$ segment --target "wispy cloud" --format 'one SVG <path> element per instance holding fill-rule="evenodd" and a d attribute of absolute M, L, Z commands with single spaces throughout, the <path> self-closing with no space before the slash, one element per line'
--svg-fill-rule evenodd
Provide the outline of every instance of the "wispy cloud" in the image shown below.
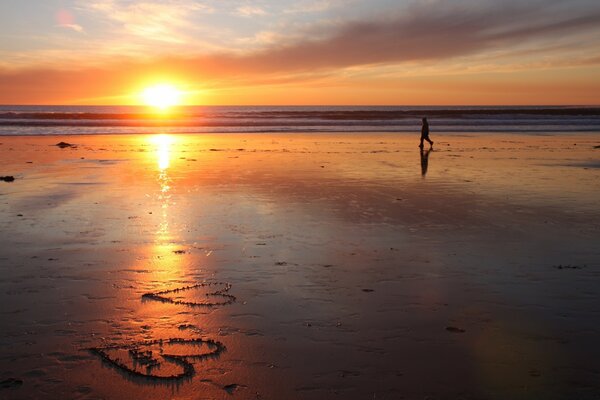
<path fill-rule="evenodd" d="M 456 0 L 452 2 L 437 0 L 402 2 L 372 10 L 364 15 L 337 17 L 322 14 L 319 18 L 290 17 L 282 10 L 278 20 L 275 10 L 263 6 L 276 4 L 262 2 L 249 5 L 245 0 L 228 2 L 184 0 L 77 0 L 75 11 L 97 25 L 94 33 L 75 41 L 50 47 L 32 49 L 30 59 L 59 64 L 63 58 L 57 49 L 64 49 L 64 58 L 80 54 L 82 64 L 104 62 L 108 58 L 120 55 L 143 59 L 158 58 L 177 54 L 184 59 L 236 59 L 244 62 L 249 69 L 301 70 L 306 69 L 343 68 L 362 65 L 442 60 L 468 56 L 476 57 L 501 50 L 508 61 L 511 52 L 530 51 L 544 57 L 538 50 L 567 39 L 583 37 L 574 47 L 579 51 L 600 51 L 600 3 L 593 0 L 573 0 L 568 3 L 556 0 L 536 0 L 525 2 L 514 0 Z M 297 4 L 316 10 L 344 9 L 342 0 L 304 0 Z M 84 25 L 76 21 L 73 13 L 62 10 L 57 17 L 58 27 L 84 33 Z M 16 63 L 17 51 L 5 57 L 4 63 Z M 365 6 L 365 2 L 352 0 L 352 4 Z M 55 54 L 55 58 L 40 57 L 45 54 Z M 246 18 L 242 16 L 262 16 L 266 18 Z"/>
<path fill-rule="evenodd" d="M 56 27 L 72 30 L 81 33 L 85 32 L 84 31 L 83 27 L 81 25 L 75 24 L 60 24 Z"/>
<path fill-rule="evenodd" d="M 79 6 L 83 12 L 90 12 L 111 22 L 119 29 L 121 34 L 127 34 L 146 40 L 164 42 L 185 43 L 189 40 L 189 36 L 186 32 L 193 26 L 190 13 L 199 12 L 211 13 L 212 8 L 203 4 L 189 0 L 178 0 L 162 1 L 150 0 L 134 2 L 121 0 L 94 0 L 81 2 Z"/>
<path fill-rule="evenodd" d="M 80 82 L 93 71 L 115 87 L 139 76 L 157 71 L 198 80 L 215 87 L 232 87 L 236 85 L 281 82 L 306 82 L 324 77 L 383 80 L 417 75 L 490 73 L 559 68 L 594 67 L 600 63 L 600 3 L 590 0 L 537 0 L 525 2 L 514 0 L 457 0 L 453 1 L 431 0 L 406 3 L 364 16 L 331 20 L 324 18 L 313 20 L 309 23 L 258 25 L 259 29 L 243 34 L 232 32 L 228 45 L 213 46 L 200 42 L 192 13 L 218 13 L 224 11 L 192 0 L 151 1 L 95 0 L 80 3 L 79 13 L 93 12 L 118 32 L 114 39 L 93 38 L 81 43 L 81 51 L 70 53 L 92 57 L 102 54 L 113 60 L 93 69 L 68 57 L 70 72 L 39 66 L 34 70 L 9 72 L 0 70 L 0 84 L 14 86 L 17 81 L 35 91 L 28 83 L 33 76 L 52 76 L 52 82 L 45 78 L 45 85 L 71 85 L 75 76 L 81 76 Z M 333 1 L 311 2 L 315 7 L 337 7 L 340 3 Z M 241 9 L 246 3 L 228 3 L 228 12 Z M 258 15 L 267 9 L 249 7 L 244 13 Z M 237 20 L 254 27 L 255 21 L 238 16 Z M 30 55 L 29 60 L 44 59 L 42 52 Z M 50 58 L 59 59 L 60 51 L 45 54 Z M 109 96 L 110 92 L 102 92 L 98 96 Z M 213 37 L 223 35 L 216 29 Z M 131 58 L 118 57 L 127 53 Z M 156 46 L 162 42 L 169 46 Z"/>
<path fill-rule="evenodd" d="M 236 9 L 237 14 L 242 16 L 245 17 L 264 16 L 268 14 L 263 8 L 255 6 L 251 6 L 245 5 L 247 6 L 241 6 Z"/>
<path fill-rule="evenodd" d="M 81 33 L 85 32 L 82 26 L 76 23 L 73 13 L 65 9 L 61 9 L 56 13 L 55 18 L 57 23 L 57 27 L 75 31 Z"/>
<path fill-rule="evenodd" d="M 596 41 L 581 44 L 580 49 L 586 45 L 600 48 L 598 37 L 600 33 L 600 6 L 587 2 L 586 7 L 565 7 L 560 2 L 548 1 L 544 2 L 545 9 L 541 9 L 538 2 L 523 3 L 514 1 L 473 3 L 466 1 L 451 2 L 431 1 L 424 3 L 415 3 L 409 8 L 375 20 L 358 20 L 336 25 L 325 38 L 317 40 L 306 39 L 292 43 L 278 45 L 249 56 L 245 61 L 253 65 L 264 64 L 294 69 L 346 67 L 358 65 L 445 59 L 501 49 L 522 48 L 527 45 L 537 48 L 543 44 L 583 34 L 594 37 Z M 324 34 L 315 31 L 315 36 Z"/>
<path fill-rule="evenodd" d="M 356 3 L 356 0 L 300 0 L 296 1 L 294 5 L 284 11 L 284 13 L 320 13 L 328 11 L 332 9 L 343 7 L 351 7 L 352 3 Z"/>

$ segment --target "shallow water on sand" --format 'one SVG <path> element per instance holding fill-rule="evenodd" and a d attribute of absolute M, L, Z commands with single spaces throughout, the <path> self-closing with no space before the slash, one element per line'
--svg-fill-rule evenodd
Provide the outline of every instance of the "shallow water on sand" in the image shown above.
<path fill-rule="evenodd" d="M 432 398 L 593 399 L 600 391 L 600 312 L 600 208 L 600 150 L 596 136 L 443 136 L 431 152 L 419 152 L 413 136 L 388 134 L 340 135 L 284 135 L 69 136 L 75 147 L 55 147 L 62 137 L 0 137 L 0 175 L 14 175 L 15 182 L 0 182 L 0 326 L 2 398 L 120 398 L 365 399 Z"/>

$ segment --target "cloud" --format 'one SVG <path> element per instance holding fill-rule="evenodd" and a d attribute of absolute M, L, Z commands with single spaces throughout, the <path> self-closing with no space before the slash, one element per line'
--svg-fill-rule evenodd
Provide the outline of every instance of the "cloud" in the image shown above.
<path fill-rule="evenodd" d="M 268 14 L 264 9 L 256 6 L 241 6 L 236 9 L 238 15 L 245 17 L 264 16 Z"/>
<path fill-rule="evenodd" d="M 62 28 L 63 28 L 75 31 L 80 33 L 84 33 L 84 30 L 82 26 L 77 24 L 60 24 L 56 26 Z"/>
<path fill-rule="evenodd" d="M 567 36 L 593 32 L 598 33 L 600 29 L 600 7 L 574 8 L 554 15 L 550 10 L 540 11 L 540 4 L 509 2 L 487 3 L 487 7 L 475 6 L 468 2 L 428 2 L 424 5 L 415 4 L 407 10 L 377 20 L 348 22 L 335 27 L 328 37 L 320 40 L 306 40 L 267 48 L 255 54 L 247 56 L 244 61 L 251 65 L 265 64 L 284 69 L 335 68 L 369 64 L 445 59 L 503 48 L 521 47 L 525 44 L 536 46 L 545 41 L 553 41 Z M 546 1 L 546 8 L 551 8 Z M 598 47 L 598 42 L 593 44 Z"/>
<path fill-rule="evenodd" d="M 133 2 L 121 0 L 83 1 L 80 5 L 82 12 L 87 12 L 97 17 L 101 17 L 115 24 L 121 35 L 130 35 L 152 41 L 179 43 L 185 43 L 189 41 L 189 36 L 184 32 L 193 26 L 189 14 L 196 12 L 210 13 L 213 9 L 203 4 L 189 0 L 154 1 L 150 0 Z M 127 40 L 126 36 L 121 40 Z"/>
<path fill-rule="evenodd" d="M 537 49 L 549 48 L 551 44 L 570 39 L 577 51 L 598 51 L 600 46 L 600 3 L 590 0 L 535 0 L 526 2 L 514 0 L 455 0 L 450 2 L 438 0 L 399 2 L 393 5 L 374 7 L 369 13 L 355 10 L 367 4 L 352 0 L 353 6 L 348 8 L 361 15 L 350 18 L 348 13 L 335 13 L 343 16 L 330 19 L 325 15 L 311 17 L 308 23 L 305 17 L 291 17 L 285 13 L 267 16 L 264 8 L 234 1 L 229 11 L 238 10 L 238 17 L 264 15 L 258 23 L 232 25 L 219 2 L 202 2 L 191 0 L 144 0 L 140 1 L 118 0 L 79 0 L 78 13 L 101 24 L 102 28 L 83 40 L 60 43 L 51 50 L 64 49 L 65 56 L 70 59 L 76 54 L 81 54 L 81 65 L 104 62 L 119 55 L 148 60 L 177 54 L 188 60 L 202 62 L 221 59 L 223 63 L 242 63 L 248 70 L 303 70 L 352 67 L 363 65 L 438 61 L 486 54 L 501 51 L 507 61 L 512 53 L 532 52 L 544 57 Z M 341 8 L 342 0 L 305 0 L 301 3 L 319 9 Z M 58 24 L 63 28 L 79 31 L 83 29 L 69 12 L 64 12 Z M 33 60 L 59 64 L 64 57 L 48 58 L 40 48 L 31 51 Z M 8 57 L 18 55 L 14 52 L 4 57 L 4 64 L 18 65 Z M 552 57 L 558 56 L 560 52 L 552 51 Z"/>
<path fill-rule="evenodd" d="M 61 9 L 56 13 L 55 18 L 57 22 L 57 27 L 72 30 L 81 33 L 85 32 L 84 31 L 83 27 L 75 22 L 75 16 L 70 11 L 65 9 Z"/>
<path fill-rule="evenodd" d="M 503 70 L 512 63 L 534 65 L 536 60 L 544 60 L 545 64 L 555 61 L 560 64 L 575 64 L 578 59 L 589 59 L 588 51 L 600 47 L 600 6 L 590 2 L 576 1 L 567 8 L 559 1 L 518 2 L 506 0 L 502 2 L 482 1 L 474 2 L 462 0 L 451 2 L 440 1 L 414 2 L 409 6 L 369 20 L 335 21 L 329 24 L 320 23 L 311 29 L 305 29 L 303 36 L 293 34 L 283 35 L 275 31 L 263 31 L 250 38 L 236 43 L 263 45 L 249 52 L 241 53 L 235 51 L 207 54 L 168 60 L 171 64 L 187 72 L 194 71 L 221 77 L 281 73 L 304 73 L 366 66 L 411 63 L 430 63 L 471 57 L 484 64 L 486 57 L 496 57 L 495 62 L 503 65 Z M 569 42 L 570 49 L 555 44 Z M 527 59 L 529 53 L 534 60 Z"/>
<path fill-rule="evenodd" d="M 153 61 L 136 61 L 117 59 L 104 65 L 99 71 L 73 63 L 70 71 L 41 69 L 24 71 L 0 72 L 0 88 L 17 88 L 18 81 L 34 92 L 38 88 L 29 84 L 34 76 L 53 76 L 52 80 L 42 79 L 46 87 L 51 86 L 56 90 L 75 81 L 84 86 L 90 73 L 114 84 L 105 86 L 113 89 L 139 76 L 157 74 L 186 77 L 217 87 L 278 82 L 305 82 L 317 77 L 357 73 L 376 78 L 378 72 L 386 70 L 385 76 L 393 76 L 400 71 L 409 71 L 413 74 L 431 73 L 509 72 L 513 69 L 555 68 L 598 65 L 600 45 L 600 2 L 574 0 L 568 3 L 552 0 L 522 2 L 514 0 L 492 1 L 457 0 L 453 2 L 434 0 L 416 2 L 361 19 L 320 22 L 309 28 L 303 28 L 303 35 L 294 32 L 284 35 L 274 30 L 264 30 L 246 41 L 238 40 L 237 45 L 252 45 L 252 50 L 242 53 L 236 48 L 229 51 L 222 49 L 203 54 L 191 46 L 184 55 L 157 56 Z M 94 9 L 101 10 L 113 20 L 133 35 L 159 40 L 161 36 L 178 37 L 179 27 L 190 23 L 186 13 L 194 10 L 198 3 L 184 0 L 177 2 L 182 8 L 174 7 L 174 2 L 145 2 L 133 4 L 113 0 L 89 3 Z M 110 95 L 108 89 L 100 89 L 102 95 Z"/>
<path fill-rule="evenodd" d="M 340 7 L 349 7 L 352 3 L 356 3 L 358 0 L 298 0 L 290 7 L 285 10 L 284 9 L 284 13 L 319 13 L 331 10 L 332 9 Z"/>

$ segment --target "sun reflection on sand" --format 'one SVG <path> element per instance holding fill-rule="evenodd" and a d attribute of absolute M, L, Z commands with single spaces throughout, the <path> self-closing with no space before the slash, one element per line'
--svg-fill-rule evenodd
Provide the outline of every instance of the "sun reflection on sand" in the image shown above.
<path fill-rule="evenodd" d="M 168 169 L 170 165 L 170 161 L 171 145 L 173 144 L 174 140 L 172 136 L 164 134 L 160 134 L 151 138 L 152 142 L 156 145 L 157 149 L 158 166 L 159 172 L 164 172 Z"/>
<path fill-rule="evenodd" d="M 161 207 L 161 219 L 157 233 L 157 238 L 160 243 L 168 242 L 171 238 L 169 230 L 169 225 L 168 214 L 171 197 L 171 180 L 169 176 L 168 171 L 170 165 L 171 145 L 173 142 L 173 137 L 162 134 L 151 138 L 157 147 L 156 150 L 158 165 L 158 180 L 160 187 L 160 191 L 158 195 L 158 199 Z"/>
<path fill-rule="evenodd" d="M 170 271 L 170 275 L 179 268 L 182 258 L 175 253 L 179 248 L 176 244 L 177 238 L 173 235 L 170 216 L 170 212 L 173 205 L 172 200 L 172 196 L 173 182 L 169 172 L 173 167 L 171 162 L 172 154 L 172 146 L 175 142 L 175 137 L 165 134 L 161 134 L 156 136 L 152 136 L 150 140 L 155 147 L 155 151 L 151 154 L 156 158 L 158 190 L 156 197 L 160 211 L 158 223 L 158 228 L 155 235 L 154 245 L 152 247 L 152 256 L 160 260 L 161 265 Z"/>

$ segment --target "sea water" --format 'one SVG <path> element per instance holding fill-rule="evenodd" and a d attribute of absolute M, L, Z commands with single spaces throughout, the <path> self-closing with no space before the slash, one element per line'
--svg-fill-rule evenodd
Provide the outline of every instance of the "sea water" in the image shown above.
<path fill-rule="evenodd" d="M 140 106 L 20 106 L 2 105 L 0 109 L 0 135 L 130 134 L 135 133 L 219 133 L 320 132 L 420 132 L 421 118 L 428 117 L 432 132 L 439 133 L 527 133 L 536 134 L 600 132 L 600 107 L 524 106 L 311 106 L 185 106 L 161 112 Z"/>

